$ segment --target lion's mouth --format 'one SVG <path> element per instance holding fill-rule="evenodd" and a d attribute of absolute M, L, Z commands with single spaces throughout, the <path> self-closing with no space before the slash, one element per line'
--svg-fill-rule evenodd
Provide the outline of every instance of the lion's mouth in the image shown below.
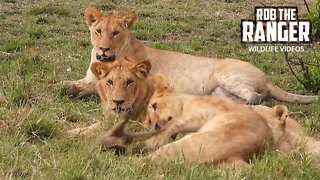
<path fill-rule="evenodd" d="M 129 109 L 125 109 L 120 107 L 116 107 L 112 109 L 116 114 L 118 114 L 129 111 Z"/>
<path fill-rule="evenodd" d="M 107 56 L 103 54 L 104 55 L 99 55 L 97 54 L 96 56 L 97 60 L 98 60 L 102 62 L 113 62 L 115 60 L 116 56 L 115 55 L 109 56 Z"/>

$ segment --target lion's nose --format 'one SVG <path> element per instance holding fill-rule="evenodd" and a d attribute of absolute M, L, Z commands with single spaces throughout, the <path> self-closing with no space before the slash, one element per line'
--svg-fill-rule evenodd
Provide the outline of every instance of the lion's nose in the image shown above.
<path fill-rule="evenodd" d="M 157 124 L 155 124 L 155 130 L 160 130 L 162 128 Z"/>
<path fill-rule="evenodd" d="M 110 50 L 110 48 L 106 48 L 100 47 L 98 48 L 104 52 L 105 52 L 109 50 Z"/>
<path fill-rule="evenodd" d="M 124 100 L 113 100 L 114 103 L 118 106 L 124 103 Z"/>

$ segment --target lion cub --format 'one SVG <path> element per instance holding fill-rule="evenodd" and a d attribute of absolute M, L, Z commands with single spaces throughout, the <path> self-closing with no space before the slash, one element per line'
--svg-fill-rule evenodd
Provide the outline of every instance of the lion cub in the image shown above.
<path fill-rule="evenodd" d="M 218 163 L 222 161 L 236 163 L 246 163 L 252 155 L 261 152 L 267 146 L 281 150 L 286 152 L 292 149 L 297 144 L 301 144 L 310 154 L 318 156 L 320 153 L 320 142 L 312 138 L 305 135 L 302 127 L 293 120 L 288 117 L 288 109 L 284 106 L 278 105 L 271 109 L 263 106 L 246 106 L 216 97 L 203 97 L 173 93 L 168 85 L 160 79 L 154 94 L 151 98 L 149 103 L 147 117 L 144 123 L 144 127 L 154 127 L 160 129 L 160 133 L 147 140 L 146 144 L 149 149 L 154 149 L 160 147 L 151 157 L 162 160 L 171 160 L 184 159 L 188 162 L 192 162 L 197 161 L 201 163 L 207 162 Z M 171 137 L 176 134 L 183 132 L 189 132 L 190 134 L 175 142 L 169 143 Z"/>
<path fill-rule="evenodd" d="M 153 158 L 159 160 L 175 160 L 184 159 L 188 162 L 193 162 L 197 161 L 201 163 L 209 162 L 216 164 L 221 162 L 240 163 L 246 163 L 255 154 L 259 154 L 268 146 L 273 146 L 273 140 L 277 140 L 282 133 L 274 133 L 263 118 L 249 107 L 229 100 L 218 97 L 206 96 L 196 96 L 184 94 L 173 93 L 169 86 L 160 77 L 158 82 L 155 83 L 155 91 L 150 100 L 147 113 L 147 118 L 144 124 L 145 126 L 156 122 L 161 129 L 159 133 L 155 135 L 146 141 L 146 145 L 148 149 L 154 149 L 160 147 L 157 151 L 152 154 Z M 279 127 L 283 120 L 286 116 L 282 106 L 276 106 Z M 192 133 L 185 136 L 180 140 L 170 143 L 171 136 L 181 132 Z M 280 131 L 279 128 L 274 128 Z"/>

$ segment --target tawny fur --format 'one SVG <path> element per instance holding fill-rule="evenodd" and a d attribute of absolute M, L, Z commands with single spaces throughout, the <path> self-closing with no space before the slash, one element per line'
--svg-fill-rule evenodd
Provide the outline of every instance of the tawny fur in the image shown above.
<path fill-rule="evenodd" d="M 149 138 L 153 135 L 157 133 L 158 133 L 158 131 L 138 132 L 126 132 L 125 129 L 125 125 L 127 124 L 128 120 L 123 120 L 116 125 L 111 129 L 109 130 L 102 136 L 97 139 L 96 144 L 97 145 L 106 150 L 113 150 L 117 153 L 120 154 L 125 153 L 125 151 L 130 144 L 134 141 L 141 141 Z"/>
<path fill-rule="evenodd" d="M 153 93 L 153 87 L 152 78 L 149 74 L 151 66 L 148 61 L 144 61 L 137 63 L 130 62 L 126 60 L 122 59 L 123 60 L 118 60 L 113 63 L 106 64 L 98 62 L 93 63 L 91 66 L 91 70 L 94 74 L 96 78 L 96 89 L 100 97 L 102 106 L 105 114 L 109 116 L 110 115 L 116 116 L 125 115 L 139 115 L 143 116 L 150 98 Z M 77 128 L 69 131 L 66 133 L 70 136 L 87 135 L 92 135 L 96 130 L 101 129 L 104 125 L 100 122 L 98 122 L 93 125 L 83 128 Z M 116 103 L 120 101 L 123 103 Z"/>
<path fill-rule="evenodd" d="M 160 147 L 151 157 L 160 160 L 173 160 L 184 159 L 189 162 L 197 161 L 202 163 L 207 162 L 218 163 L 222 161 L 232 162 L 232 160 L 246 162 L 251 155 L 261 151 L 269 140 L 272 140 L 270 147 L 285 151 L 290 151 L 298 144 L 302 144 L 306 151 L 312 155 L 319 156 L 320 142 L 310 137 L 306 136 L 301 125 L 292 119 L 288 117 L 288 109 L 284 106 L 278 105 L 273 108 L 269 108 L 264 106 L 246 106 L 234 103 L 230 101 L 216 97 L 199 97 L 190 95 L 174 93 L 168 88 L 162 87 L 160 93 L 155 87 L 155 94 L 151 97 L 148 109 L 148 114 L 144 125 L 152 129 L 157 126 L 161 127 L 160 133 L 147 140 L 146 144 L 149 149 L 154 149 Z M 168 144 L 171 136 L 183 132 L 192 133 L 175 142 Z M 168 87 L 168 84 L 163 85 Z"/>
<path fill-rule="evenodd" d="M 159 85 L 155 85 L 155 92 L 151 98 L 149 103 L 145 125 L 150 125 L 156 121 L 161 128 L 160 132 L 146 141 L 147 148 L 152 150 L 161 147 L 152 154 L 152 158 L 156 160 L 164 160 L 168 161 L 185 159 L 188 162 L 194 162 L 219 164 L 221 162 L 247 162 L 254 154 L 258 154 L 263 151 L 266 146 L 273 147 L 273 133 L 263 118 L 249 107 L 220 97 L 204 96 L 196 96 L 178 93 L 174 93 L 170 88 L 164 88 L 165 84 L 159 92 Z M 171 136 L 178 133 L 192 133 L 185 136 L 180 140 L 170 143 Z"/>
<path fill-rule="evenodd" d="M 131 12 L 125 16 L 121 16 L 114 13 L 102 13 L 94 8 L 90 7 L 85 10 L 85 15 L 91 34 L 91 41 L 93 46 L 90 65 L 100 61 L 108 63 L 121 58 L 126 58 L 134 61 L 149 60 L 153 67 L 152 72 L 161 74 L 168 78 L 176 92 L 181 92 L 190 94 L 201 95 L 213 94 L 217 95 L 222 94 L 215 91 L 224 91 L 224 95 L 229 94 L 236 97 L 239 102 L 246 103 L 257 103 L 269 95 L 280 100 L 291 102 L 309 103 L 318 99 L 318 96 L 305 96 L 288 93 L 284 91 L 270 82 L 262 71 L 248 62 L 230 58 L 224 59 L 210 58 L 194 56 L 177 52 L 154 49 L 145 46 L 131 34 L 131 30 L 137 17 L 136 12 Z M 71 94 L 76 93 L 82 90 L 93 90 L 92 85 L 95 81 L 95 77 L 89 67 L 85 78 L 77 81 L 66 81 L 65 84 L 70 88 L 67 93 Z"/>

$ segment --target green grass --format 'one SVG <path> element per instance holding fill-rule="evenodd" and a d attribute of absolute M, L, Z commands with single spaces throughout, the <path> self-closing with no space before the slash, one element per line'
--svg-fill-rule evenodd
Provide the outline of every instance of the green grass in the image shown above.
<path fill-rule="evenodd" d="M 147 45 L 154 48 L 178 51 L 196 55 L 224 58 L 228 57 L 241 59 L 252 63 L 263 70 L 273 82 L 288 91 L 301 94 L 310 94 L 292 76 L 284 60 L 284 55 L 280 53 L 250 53 L 245 45 L 240 44 L 240 19 L 253 17 L 254 6 L 271 5 L 298 5 L 300 14 L 305 14 L 306 10 L 302 1 L 285 4 L 280 0 L 270 3 L 260 0 L 250 4 L 246 1 L 198 1 L 192 0 L 174 1 L 174 7 L 170 2 L 145 0 L 123 2 L 100 0 L 90 1 L 58 0 L 48 4 L 45 0 L 34 1 L 26 0 L 22 2 L 14 0 L 6 0 L 2 3 L 5 8 L 0 13 L 0 135 L 0 179 L 45 179 L 49 177 L 53 179 L 320 179 L 320 166 L 299 150 L 287 154 L 271 151 L 262 156 L 254 158 L 250 167 L 242 169 L 226 168 L 218 169 L 208 165 L 193 164 L 189 165 L 181 162 L 156 165 L 146 156 L 138 155 L 133 153 L 139 144 L 132 147 L 126 156 L 115 156 L 110 152 L 102 152 L 94 145 L 95 137 L 67 138 L 65 132 L 69 129 L 86 126 L 98 121 L 104 121 L 111 126 L 115 120 L 105 118 L 102 114 L 97 96 L 84 97 L 71 100 L 66 97 L 63 89 L 47 85 L 62 81 L 80 79 L 85 75 L 89 61 L 91 49 L 90 37 L 83 13 L 85 7 L 94 6 L 106 10 L 114 10 L 124 14 L 133 9 L 137 11 L 139 17 L 134 29 L 133 33 Z M 320 101 L 309 105 L 303 105 L 292 103 L 282 103 L 289 107 L 292 117 L 302 123 L 309 134 L 314 135 L 320 133 Z M 280 102 L 274 99 L 262 104 L 272 106 Z M 300 54 L 307 58 L 310 52 Z"/>
<path fill-rule="evenodd" d="M 63 17 L 67 17 L 71 15 L 70 14 L 69 11 L 63 8 L 59 7 L 55 6 L 57 5 L 52 4 L 48 4 L 46 5 L 41 7 L 37 7 L 33 8 L 29 11 L 29 14 L 34 15 L 40 15 L 44 14 L 49 15 L 55 15 Z"/>

